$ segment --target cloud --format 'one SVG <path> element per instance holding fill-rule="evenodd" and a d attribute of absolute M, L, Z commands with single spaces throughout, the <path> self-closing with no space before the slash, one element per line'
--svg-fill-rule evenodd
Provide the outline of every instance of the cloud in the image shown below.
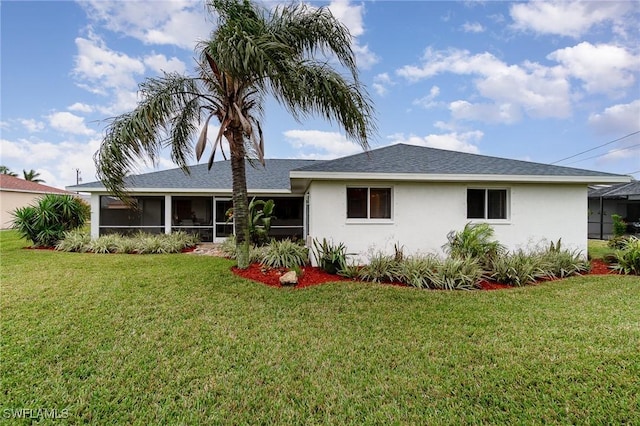
<path fill-rule="evenodd" d="M 640 130 L 640 99 L 627 104 L 619 104 L 608 107 L 603 112 L 591 114 L 588 120 L 589 125 L 597 132 L 601 134 L 605 134 L 618 135 L 622 136 Z"/>
<path fill-rule="evenodd" d="M 583 81 L 583 88 L 590 93 L 601 93 L 613 95 L 622 89 L 632 86 L 635 81 L 634 73 L 640 68 L 640 57 L 635 56 L 624 48 L 612 45 L 604 44 L 594 45 L 588 42 L 582 42 L 577 45 L 557 50 L 546 57 L 561 63 L 568 74 Z"/>
<path fill-rule="evenodd" d="M 295 158 L 320 159 L 333 159 L 362 152 L 362 146 L 350 141 L 342 134 L 335 132 L 330 132 L 315 130 L 289 130 L 284 132 L 285 140 L 297 151 Z"/>
<path fill-rule="evenodd" d="M 45 126 L 45 124 L 34 119 L 19 119 L 20 122 L 25 128 L 28 132 L 33 133 L 38 132 L 43 130 Z"/>
<path fill-rule="evenodd" d="M 485 29 L 480 23 L 476 22 L 471 23 L 467 22 L 464 23 L 461 28 L 464 32 L 469 33 L 481 33 L 485 31 Z"/>
<path fill-rule="evenodd" d="M 490 108 L 484 106 L 478 107 L 472 112 L 469 104 L 454 104 L 453 108 L 459 110 L 461 118 L 483 119 L 489 122 L 512 122 L 523 114 L 536 118 L 565 118 L 571 115 L 570 87 L 565 70 L 561 67 L 546 67 L 533 62 L 526 61 L 520 65 L 509 65 L 487 52 L 472 55 L 468 50 L 453 49 L 438 51 L 428 48 L 425 52 L 421 66 L 408 65 L 396 70 L 397 74 L 411 82 L 419 81 L 443 73 L 478 76 L 474 83 L 480 95 L 496 104 Z M 488 113 L 495 111 L 494 116 Z"/>
<path fill-rule="evenodd" d="M 65 133 L 89 136 L 94 135 L 96 132 L 85 125 L 84 118 L 73 114 L 69 112 L 57 112 L 47 116 L 47 117 L 52 128 Z"/>
<path fill-rule="evenodd" d="M 207 38 L 214 27 L 212 23 L 207 21 L 208 17 L 202 2 L 196 1 L 178 0 L 157 2 L 149 1 L 115 1 L 87 0 L 79 3 L 85 10 L 90 20 L 112 31 L 135 38 L 146 44 L 167 45 L 174 45 L 189 50 L 193 49 L 197 41 Z"/>
<path fill-rule="evenodd" d="M 476 130 L 462 133 L 454 132 L 443 134 L 433 134 L 422 137 L 411 134 L 407 137 L 402 133 L 394 134 L 388 137 L 392 142 L 392 144 L 402 143 L 421 146 L 457 151 L 472 153 L 479 153 L 478 147 L 474 144 L 480 141 L 484 135 L 482 131 Z"/>
<path fill-rule="evenodd" d="M 143 74 L 145 69 L 144 63 L 123 53 L 117 52 L 108 48 L 102 39 L 90 33 L 89 38 L 79 37 L 75 39 L 78 52 L 75 61 L 73 74 L 83 82 L 89 82 L 85 86 L 91 93 L 106 94 L 108 89 L 135 88 L 137 84 L 134 76 Z"/>
<path fill-rule="evenodd" d="M 93 161 L 93 155 L 99 147 L 100 141 L 96 139 L 80 142 L 65 141 L 58 143 L 52 143 L 47 141 L 22 139 L 14 140 L 0 139 L 0 148 L 3 154 L 3 160 L 11 169 L 18 170 L 35 168 L 45 180 L 47 185 L 62 188 L 76 183 L 76 168 L 80 168 L 84 182 L 95 181 L 95 167 Z M 32 166 L 37 163 L 37 167 Z"/>
<path fill-rule="evenodd" d="M 520 121 L 521 117 L 521 109 L 516 105 L 510 103 L 492 104 L 485 103 L 473 104 L 467 101 L 459 100 L 450 103 L 449 108 L 454 119 L 472 121 L 479 121 L 489 123 L 498 123 L 511 124 Z"/>
<path fill-rule="evenodd" d="M 622 17 L 634 7 L 633 2 L 596 1 L 533 1 L 533 2 L 513 4 L 510 9 L 510 14 L 514 22 L 512 26 L 517 30 L 530 31 L 537 33 L 559 35 L 577 38 L 583 35 L 594 26 L 609 22 L 619 26 Z"/>
<path fill-rule="evenodd" d="M 78 102 L 77 102 L 66 108 L 70 111 L 88 113 L 94 112 L 94 108 L 90 105 Z"/>
<path fill-rule="evenodd" d="M 167 59 L 165 55 L 159 54 L 152 54 L 154 55 L 149 55 L 144 58 L 144 64 L 158 74 L 160 74 L 164 72 L 169 73 L 176 72 L 174 73 L 184 74 L 186 70 L 186 66 L 184 62 L 175 57 L 170 58 L 172 59 Z"/>
<path fill-rule="evenodd" d="M 390 77 L 388 73 L 382 73 L 374 76 L 372 86 L 378 95 L 383 96 L 387 94 L 389 87 L 395 85 L 395 83 Z"/>
<path fill-rule="evenodd" d="M 348 28 L 351 35 L 353 37 L 352 48 L 356 56 L 356 61 L 359 68 L 366 69 L 370 68 L 379 61 L 379 57 L 369 49 L 368 45 L 362 45 L 358 38 L 364 34 L 365 30 L 363 22 L 364 8 L 364 4 L 354 5 L 347 0 L 332 0 L 328 7 L 334 17 L 342 23 Z"/>
<path fill-rule="evenodd" d="M 434 100 L 440 95 L 440 90 L 438 86 L 432 86 L 428 95 L 413 101 L 413 105 L 421 106 L 422 108 L 429 109 L 435 107 L 438 103 Z"/>

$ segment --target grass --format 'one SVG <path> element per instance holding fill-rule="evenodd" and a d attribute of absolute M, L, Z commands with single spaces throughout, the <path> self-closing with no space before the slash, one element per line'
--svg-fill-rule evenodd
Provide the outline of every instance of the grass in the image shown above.
<path fill-rule="evenodd" d="M 615 250 L 609 247 L 606 240 L 601 240 L 589 239 L 588 242 L 588 252 L 589 256 L 593 259 L 603 259 L 606 255 L 613 254 Z"/>
<path fill-rule="evenodd" d="M 579 277 L 511 290 L 488 292 L 425 291 L 376 284 L 338 283 L 298 290 L 274 289 L 236 277 L 229 272 L 231 261 L 195 255 L 103 255 L 26 250 L 13 232 L 0 232 L 1 296 L 0 378 L 3 392 L 0 414 L 5 419 L 24 409 L 58 410 L 67 424 L 359 424 L 557 423 L 600 424 L 640 424 L 640 285 L 638 277 L 617 276 Z"/>

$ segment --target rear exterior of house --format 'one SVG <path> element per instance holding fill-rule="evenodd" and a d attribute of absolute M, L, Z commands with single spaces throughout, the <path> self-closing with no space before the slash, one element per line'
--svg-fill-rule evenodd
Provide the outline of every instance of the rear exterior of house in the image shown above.
<path fill-rule="evenodd" d="M 342 243 L 362 261 L 375 251 L 393 252 L 394 246 L 401 246 L 407 254 L 418 252 L 441 252 L 449 231 L 462 229 L 467 223 L 490 223 L 497 239 L 511 249 L 528 248 L 540 243 L 561 239 L 564 247 L 587 252 L 587 184 L 625 182 L 628 177 L 606 173 L 399 144 L 347 157 L 326 161 L 298 160 L 267 160 L 266 166 L 247 167 L 247 183 L 250 197 L 274 200 L 276 206 L 272 232 L 275 236 L 301 238 L 310 244 L 311 240 L 325 238 Z M 138 211 L 134 212 L 108 194 L 98 181 L 69 188 L 92 193 L 92 236 L 115 232 L 125 233 L 141 230 L 148 232 L 167 233 L 177 230 L 199 233 L 203 241 L 221 241 L 233 232 L 233 221 L 228 220 L 227 212 L 231 205 L 231 165 L 227 162 L 216 162 L 209 173 L 204 165 L 193 166 L 189 177 L 177 169 L 134 176 L 128 182 L 129 190 L 138 200 Z"/>
<path fill-rule="evenodd" d="M 633 182 L 594 187 L 589 189 L 588 200 L 588 234 L 589 238 L 601 239 L 610 239 L 613 235 L 613 221 L 612 216 L 618 214 L 627 224 L 627 234 L 640 234 L 640 181 L 633 181 Z"/>

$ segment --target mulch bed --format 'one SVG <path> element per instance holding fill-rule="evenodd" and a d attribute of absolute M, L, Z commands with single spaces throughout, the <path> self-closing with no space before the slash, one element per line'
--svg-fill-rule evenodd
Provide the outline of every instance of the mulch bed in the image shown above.
<path fill-rule="evenodd" d="M 231 269 L 234 274 L 275 288 L 284 287 L 280 284 L 279 279 L 288 270 L 284 268 L 276 269 L 266 268 L 258 264 L 251 264 L 248 269 L 244 270 L 233 267 Z M 318 267 L 305 267 L 300 269 L 303 272 L 295 288 L 303 288 L 323 284 L 328 282 L 349 281 L 353 281 L 351 279 L 327 273 Z M 587 275 L 616 274 L 606 263 L 600 260 L 591 260 L 591 269 Z M 479 283 L 481 290 L 498 290 L 511 289 L 515 287 L 486 280 L 484 280 Z M 385 285 L 391 285 L 405 287 L 411 287 L 401 283 L 385 283 Z"/>

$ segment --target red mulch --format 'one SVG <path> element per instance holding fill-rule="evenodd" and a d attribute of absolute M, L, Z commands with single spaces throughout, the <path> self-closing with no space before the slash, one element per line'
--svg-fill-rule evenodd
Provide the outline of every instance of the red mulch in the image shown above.
<path fill-rule="evenodd" d="M 279 281 L 280 276 L 287 272 L 287 268 L 273 269 L 264 267 L 258 264 L 252 264 L 248 269 L 244 270 L 233 267 L 231 269 L 233 273 L 239 276 L 259 282 L 272 287 L 282 287 Z M 336 275 L 329 274 L 317 267 L 305 267 L 301 269 L 303 273 L 299 281 L 295 288 L 302 288 L 321 284 L 329 282 L 344 281 L 351 281 L 350 279 Z M 591 260 L 591 269 L 587 275 L 617 274 L 606 263 L 600 260 Z M 501 290 L 515 288 L 508 285 L 485 280 L 479 283 L 481 290 Z M 408 287 L 407 285 L 400 283 L 384 283 L 390 285 Z"/>

